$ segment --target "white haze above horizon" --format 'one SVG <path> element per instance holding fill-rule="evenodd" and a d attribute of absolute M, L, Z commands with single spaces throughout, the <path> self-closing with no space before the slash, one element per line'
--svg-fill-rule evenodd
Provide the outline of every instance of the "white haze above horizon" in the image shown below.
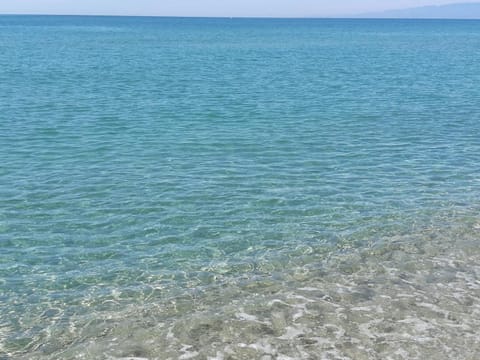
<path fill-rule="evenodd" d="M 319 17 L 352 16 L 364 13 L 431 5 L 442 5 L 456 3 L 473 3 L 479 1 L 425 0 L 394 0 L 390 1 L 380 0 L 337 0 L 333 2 L 329 0 L 134 0 L 16 0 L 0 0 L 0 14 L 61 14 L 84 15 L 116 15 L 169 16 L 214 16 L 237 17 L 249 16 L 254 17 Z"/>

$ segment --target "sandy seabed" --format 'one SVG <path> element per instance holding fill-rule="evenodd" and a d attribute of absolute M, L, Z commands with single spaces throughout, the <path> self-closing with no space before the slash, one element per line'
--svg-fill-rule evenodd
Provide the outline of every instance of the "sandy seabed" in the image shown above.
<path fill-rule="evenodd" d="M 472 359 L 478 359 L 480 353 L 480 252 L 478 245 L 480 224 L 472 222 L 461 225 L 446 225 L 441 231 L 428 227 L 417 233 L 390 238 L 388 242 L 361 249 L 349 248 L 327 254 L 310 247 L 301 248 L 302 253 L 281 270 L 272 263 L 270 267 L 235 278 L 220 279 L 216 285 L 191 291 L 162 301 L 156 301 L 153 297 L 145 298 L 142 304 L 131 304 L 115 311 L 99 311 L 85 319 L 61 327 L 53 323 L 48 336 L 31 351 L 14 358 L 33 359 L 259 359 Z"/>

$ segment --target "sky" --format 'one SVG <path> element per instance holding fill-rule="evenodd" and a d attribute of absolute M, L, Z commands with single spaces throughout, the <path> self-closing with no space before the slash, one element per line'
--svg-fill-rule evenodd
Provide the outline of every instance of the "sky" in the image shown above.
<path fill-rule="evenodd" d="M 379 11 L 429 5 L 439 5 L 460 2 L 478 2 L 479 0 L 470 1 L 440 0 L 322 0 L 0 0 L 0 13 L 7 14 L 75 14 L 98 15 L 140 15 L 163 16 L 215 16 L 238 17 L 247 16 L 258 17 L 325 17 L 346 16 Z"/>

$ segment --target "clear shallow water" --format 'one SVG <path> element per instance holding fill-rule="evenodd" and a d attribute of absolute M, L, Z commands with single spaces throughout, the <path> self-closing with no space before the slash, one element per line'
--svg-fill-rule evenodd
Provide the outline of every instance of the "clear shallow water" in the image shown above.
<path fill-rule="evenodd" d="M 216 359 L 394 359 L 431 358 L 474 359 L 480 351 L 477 329 L 480 325 L 480 253 L 477 246 L 480 235 L 480 21 L 251 20 L 73 17 L 1 17 L 0 23 L 0 359 L 33 359 L 79 358 Z"/>

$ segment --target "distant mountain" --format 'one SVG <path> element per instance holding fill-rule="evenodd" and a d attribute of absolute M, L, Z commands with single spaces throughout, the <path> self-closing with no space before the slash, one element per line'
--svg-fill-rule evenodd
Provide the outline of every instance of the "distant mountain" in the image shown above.
<path fill-rule="evenodd" d="M 358 17 L 371 18 L 403 18 L 448 19 L 480 19 L 480 2 L 478 3 L 459 3 L 446 5 L 432 6 L 427 6 L 378 12 L 362 14 Z"/>

